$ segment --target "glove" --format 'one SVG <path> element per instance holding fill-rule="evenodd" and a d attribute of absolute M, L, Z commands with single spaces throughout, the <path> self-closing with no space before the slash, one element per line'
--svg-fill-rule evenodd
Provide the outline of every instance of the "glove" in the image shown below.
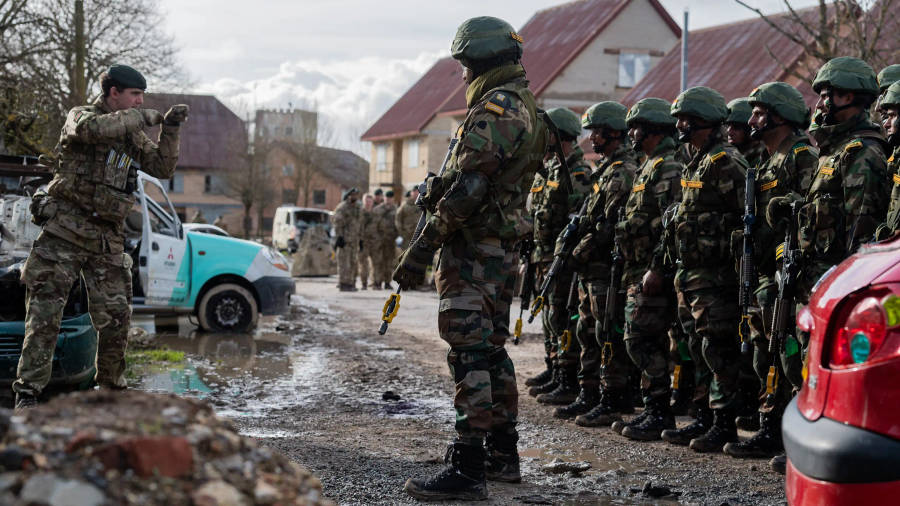
<path fill-rule="evenodd" d="M 343 237 L 341 236 L 337 236 L 335 242 L 335 248 L 343 248 L 346 244 Z"/>
<path fill-rule="evenodd" d="M 655 271 L 649 270 L 643 275 L 641 293 L 645 295 L 652 296 L 660 294 L 662 291 L 663 283 L 663 279 L 661 275 Z"/>
<path fill-rule="evenodd" d="M 775 228 L 781 220 L 790 218 L 790 204 L 795 201 L 803 199 L 798 194 L 790 193 L 783 196 L 773 197 L 768 203 L 766 209 L 766 218 L 771 228 Z"/>
<path fill-rule="evenodd" d="M 363 251 L 363 242 L 361 239 L 359 242 L 359 251 Z"/>
<path fill-rule="evenodd" d="M 153 109 L 141 109 L 140 112 L 143 118 L 145 126 L 151 127 L 162 123 L 164 119 L 162 114 L 158 111 Z"/>
<path fill-rule="evenodd" d="M 164 123 L 168 126 L 178 126 L 182 123 L 187 120 L 189 111 L 189 106 L 184 104 L 178 104 L 171 107 L 164 116 Z"/>
<path fill-rule="evenodd" d="M 420 241 L 416 241 L 402 254 L 398 265 L 393 272 L 392 279 L 398 283 L 400 289 L 406 289 L 424 283 L 426 268 L 432 262 L 435 249 L 428 245 Z"/>

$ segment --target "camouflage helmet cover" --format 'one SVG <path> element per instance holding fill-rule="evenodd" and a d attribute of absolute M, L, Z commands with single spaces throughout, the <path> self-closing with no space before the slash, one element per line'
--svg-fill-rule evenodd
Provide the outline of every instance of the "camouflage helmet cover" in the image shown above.
<path fill-rule="evenodd" d="M 880 107 L 887 107 L 900 108 L 900 80 L 890 85 L 887 89 L 880 103 Z"/>
<path fill-rule="evenodd" d="M 733 100 L 727 104 L 728 114 L 725 120 L 725 123 L 739 123 L 743 125 L 747 124 L 750 118 L 752 112 L 752 108 L 747 97 L 741 97 Z"/>
<path fill-rule="evenodd" d="M 882 93 L 886 91 L 892 84 L 900 80 L 900 64 L 894 64 L 886 67 L 878 73 L 877 80 L 879 86 Z"/>
<path fill-rule="evenodd" d="M 451 56 L 468 67 L 471 62 L 489 60 L 508 55 L 514 59 L 521 58 L 523 40 L 509 23 L 499 18 L 487 16 L 482 16 L 469 19 L 461 24 L 451 44 Z"/>
<path fill-rule="evenodd" d="M 581 126 L 585 128 L 607 128 L 618 131 L 623 131 L 627 129 L 625 118 L 628 112 L 626 107 L 618 102 L 610 101 L 605 101 L 593 105 L 586 110 L 581 118 Z"/>
<path fill-rule="evenodd" d="M 674 127 L 676 123 L 675 119 L 670 113 L 671 105 L 668 101 L 658 98 L 643 98 L 633 105 L 628 111 L 626 118 L 626 125 L 630 127 L 635 123 L 641 122 L 656 125 L 669 126 Z"/>
<path fill-rule="evenodd" d="M 713 122 L 722 122 L 728 115 L 728 110 L 724 99 L 720 93 L 710 88 L 702 86 L 698 86 L 687 89 L 680 94 L 673 103 L 670 112 L 673 117 L 682 114 L 694 116 L 706 121 Z"/>
<path fill-rule="evenodd" d="M 825 63 L 819 70 L 812 84 L 813 89 L 818 93 L 826 86 L 842 90 L 873 95 L 879 95 L 879 88 L 875 71 L 864 61 L 855 57 L 844 56 L 832 59 Z"/>
<path fill-rule="evenodd" d="M 801 128 L 807 126 L 810 118 L 810 110 L 806 104 L 802 94 L 793 86 L 784 82 L 769 82 L 756 88 L 750 93 L 749 102 L 750 107 L 760 105 L 777 114 L 789 122 Z"/>
<path fill-rule="evenodd" d="M 548 110 L 546 114 L 553 123 L 559 130 L 562 135 L 573 138 L 577 138 L 581 134 L 582 130 L 577 114 L 569 109 L 560 107 Z"/>

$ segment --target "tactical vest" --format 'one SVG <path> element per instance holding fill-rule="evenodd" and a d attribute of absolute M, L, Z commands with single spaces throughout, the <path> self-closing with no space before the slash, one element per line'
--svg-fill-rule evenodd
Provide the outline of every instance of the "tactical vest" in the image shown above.
<path fill-rule="evenodd" d="M 136 177 L 136 171 L 140 169 L 138 147 L 132 142 L 130 133 L 125 140 L 109 141 L 91 144 L 70 140 L 64 136 L 60 141 L 61 148 L 54 170 L 54 178 L 48 186 L 48 194 L 75 206 L 90 216 L 120 226 L 132 208 L 134 201 L 132 194 Z M 97 114 L 105 114 L 95 106 L 84 106 Z"/>

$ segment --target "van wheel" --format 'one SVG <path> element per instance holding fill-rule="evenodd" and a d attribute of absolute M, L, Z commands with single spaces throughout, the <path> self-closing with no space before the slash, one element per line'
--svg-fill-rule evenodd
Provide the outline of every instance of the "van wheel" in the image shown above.
<path fill-rule="evenodd" d="M 256 301 L 252 294 L 242 286 L 231 283 L 224 283 L 215 286 L 205 293 L 199 305 L 198 314 L 200 325 L 204 330 L 220 332 L 244 332 L 252 329 L 257 325 L 259 315 Z"/>

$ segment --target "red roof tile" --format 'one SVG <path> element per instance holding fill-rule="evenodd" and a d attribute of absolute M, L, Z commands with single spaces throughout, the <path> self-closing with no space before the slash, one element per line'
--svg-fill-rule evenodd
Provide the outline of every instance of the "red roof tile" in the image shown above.
<path fill-rule="evenodd" d="M 747 96 L 756 86 L 770 81 L 786 80 L 787 74 L 781 63 L 791 66 L 802 56 L 803 50 L 760 18 L 706 28 L 689 32 L 688 77 L 687 87 L 706 86 L 716 89 L 729 101 L 734 98 Z M 628 106 L 645 97 L 657 97 L 673 101 L 680 91 L 681 49 L 680 44 L 673 48 L 621 101 Z M 799 89 L 809 100 L 815 96 L 810 86 L 802 84 Z M 817 15 L 814 8 L 798 10 L 801 15 L 812 18 Z M 784 16 L 770 16 L 774 22 L 784 22 Z"/>

